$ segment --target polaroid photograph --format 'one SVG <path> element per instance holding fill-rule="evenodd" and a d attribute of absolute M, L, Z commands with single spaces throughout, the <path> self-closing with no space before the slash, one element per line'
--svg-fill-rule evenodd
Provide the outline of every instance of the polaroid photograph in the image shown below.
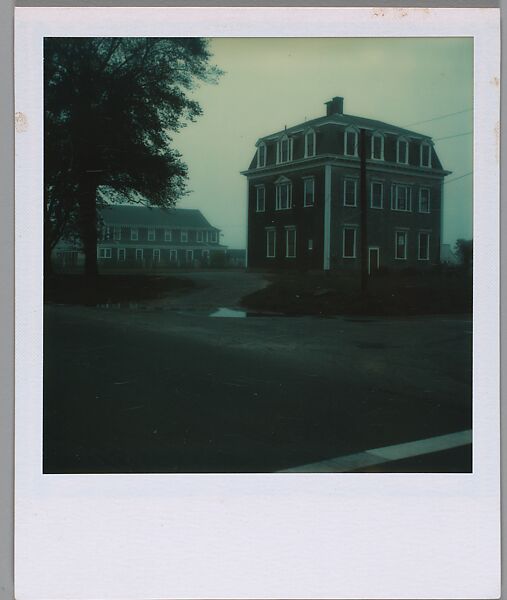
<path fill-rule="evenodd" d="M 54 8 L 17 8 L 15 56 L 16 196 L 16 596 L 19 600 L 121 598 L 491 598 L 500 596 L 499 345 L 499 12 L 495 9 L 271 8 Z"/>

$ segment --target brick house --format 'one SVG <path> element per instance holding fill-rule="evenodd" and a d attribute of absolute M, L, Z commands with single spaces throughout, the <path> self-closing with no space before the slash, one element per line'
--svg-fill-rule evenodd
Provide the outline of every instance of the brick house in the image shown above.
<path fill-rule="evenodd" d="M 366 132 L 366 241 L 369 273 L 384 268 L 395 269 L 408 267 L 427 268 L 440 262 L 440 252 L 444 177 L 450 173 L 441 166 L 431 138 L 415 132 L 375 120 L 343 114 L 343 98 L 337 96 L 327 103 L 326 115 L 261 138 L 256 142 L 257 151 L 248 169 L 242 173 L 248 178 L 248 268 L 258 268 L 359 269 L 361 248 L 360 163 L 359 142 L 362 129 Z"/>
<path fill-rule="evenodd" d="M 122 205 L 110 205 L 99 210 L 100 233 L 97 248 L 98 267 L 143 268 L 207 266 L 216 254 L 223 254 L 227 251 L 225 246 L 220 245 L 220 230 L 210 224 L 200 211 L 195 209 L 164 209 L 156 207 L 150 208 L 142 206 Z M 56 263 L 60 266 L 79 266 L 82 261 L 82 254 L 74 247 L 63 242 L 55 248 Z"/>

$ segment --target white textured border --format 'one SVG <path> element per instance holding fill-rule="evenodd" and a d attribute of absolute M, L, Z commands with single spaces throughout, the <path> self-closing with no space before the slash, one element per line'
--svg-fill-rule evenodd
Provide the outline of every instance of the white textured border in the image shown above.
<path fill-rule="evenodd" d="M 16 600 L 92 598 L 492 598 L 500 595 L 499 458 L 499 125 L 499 12 L 495 9 L 198 8 L 18 8 L 16 23 L 16 109 L 20 114 L 16 141 Z M 474 340 L 474 475 L 414 474 L 145 475 L 87 476 L 41 476 L 42 386 L 42 36 L 473 36 L 475 40 L 475 116 L 474 239 L 475 243 Z"/>

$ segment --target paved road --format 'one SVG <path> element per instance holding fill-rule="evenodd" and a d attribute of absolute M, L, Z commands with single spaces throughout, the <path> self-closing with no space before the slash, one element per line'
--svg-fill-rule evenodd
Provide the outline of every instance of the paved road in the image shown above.
<path fill-rule="evenodd" d="M 130 311 L 48 306 L 45 315 L 45 356 L 44 467 L 49 472 L 272 472 L 378 447 L 464 430 L 471 428 L 471 322 L 464 318 L 373 319 L 260 317 L 241 319 L 208 318 L 208 310 L 176 310 L 172 307 Z M 447 470 L 463 471 L 470 470 L 470 455 L 457 452 Z"/>

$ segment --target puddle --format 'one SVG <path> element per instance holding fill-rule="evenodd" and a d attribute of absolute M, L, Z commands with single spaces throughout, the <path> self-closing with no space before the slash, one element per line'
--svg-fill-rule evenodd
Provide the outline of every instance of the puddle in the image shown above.
<path fill-rule="evenodd" d="M 211 317 L 235 318 L 245 318 L 248 316 L 252 316 L 243 310 L 232 309 L 226 308 L 220 308 L 209 315 Z"/>

